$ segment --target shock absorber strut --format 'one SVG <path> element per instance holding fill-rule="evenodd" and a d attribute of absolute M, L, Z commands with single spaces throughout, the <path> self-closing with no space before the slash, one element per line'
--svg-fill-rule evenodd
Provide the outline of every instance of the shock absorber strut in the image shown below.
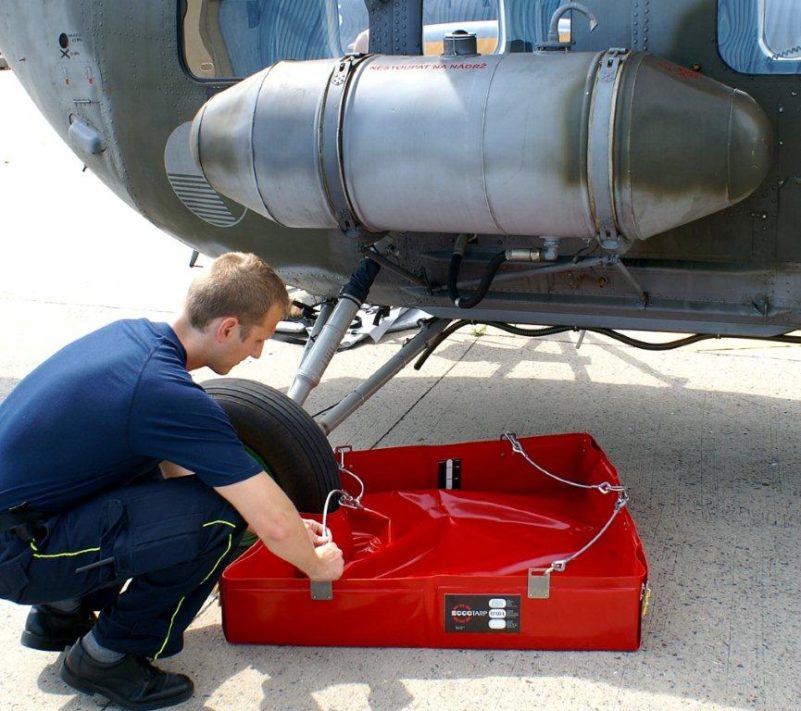
<path fill-rule="evenodd" d="M 312 389 L 318 385 L 323 374 L 337 350 L 354 317 L 363 303 L 381 267 L 374 261 L 368 258 L 364 258 L 341 293 L 337 305 L 320 331 L 317 339 L 305 356 L 288 391 L 288 396 L 300 405 L 304 403 Z"/>

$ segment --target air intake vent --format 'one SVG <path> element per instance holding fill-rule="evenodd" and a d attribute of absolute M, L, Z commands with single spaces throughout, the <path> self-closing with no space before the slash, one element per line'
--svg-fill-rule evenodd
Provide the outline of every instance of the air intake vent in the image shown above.
<path fill-rule="evenodd" d="M 164 158 L 167 177 L 176 195 L 184 206 L 199 218 L 216 227 L 229 228 L 239 223 L 247 211 L 245 207 L 221 195 L 212 188 L 194 162 L 189 149 L 189 133 L 192 123 L 184 123 L 173 131 L 166 145 Z"/>

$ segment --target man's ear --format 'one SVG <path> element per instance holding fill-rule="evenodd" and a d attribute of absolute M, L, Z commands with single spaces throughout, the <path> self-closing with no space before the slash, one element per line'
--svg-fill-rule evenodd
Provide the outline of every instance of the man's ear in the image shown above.
<path fill-rule="evenodd" d="M 233 336 L 238 336 L 239 332 L 239 322 L 236 317 L 230 316 L 232 317 L 224 317 L 219 320 L 215 333 L 216 340 L 219 342 L 223 342 L 229 339 Z"/>

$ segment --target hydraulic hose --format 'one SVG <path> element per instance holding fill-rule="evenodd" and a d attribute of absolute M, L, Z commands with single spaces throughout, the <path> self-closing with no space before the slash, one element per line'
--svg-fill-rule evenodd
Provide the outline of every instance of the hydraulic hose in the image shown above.
<path fill-rule="evenodd" d="M 414 370 L 420 370 L 424 364 L 440 344 L 458 330 L 469 325 L 489 325 L 511 332 L 532 337 L 541 337 L 563 333 L 574 329 L 570 327 L 559 326 L 553 327 L 545 327 L 538 329 L 531 329 L 522 334 L 520 330 L 512 331 L 513 327 L 503 328 L 509 325 L 496 322 L 480 322 L 468 320 L 459 320 L 452 323 L 435 338 L 431 342 L 415 363 Z"/>
<path fill-rule="evenodd" d="M 348 297 L 356 301 L 361 305 L 366 299 L 372 285 L 381 268 L 380 264 L 366 256 L 362 260 L 356 271 L 354 271 L 349 282 L 342 290 L 342 296 Z"/>
<path fill-rule="evenodd" d="M 489 262 L 478 288 L 471 296 L 461 296 L 457 285 L 463 254 L 457 249 L 453 254 L 451 259 L 448 277 L 448 291 L 450 297 L 458 308 L 469 309 L 474 307 L 483 300 L 491 285 L 496 273 L 501 265 L 507 261 L 506 252 L 502 251 L 495 254 Z"/>
<path fill-rule="evenodd" d="M 459 320 L 453 322 L 432 341 L 415 363 L 414 368 L 419 370 L 440 344 L 458 330 L 469 325 L 487 325 L 512 334 L 530 337 L 543 337 L 568 332 L 585 331 L 605 336 L 630 346 L 649 351 L 664 351 L 671 350 L 708 340 L 717 340 L 723 338 L 746 340 L 759 340 L 771 342 L 801 345 L 801 337 L 784 334 L 770 337 L 760 336 L 709 334 L 697 334 L 663 343 L 645 341 L 630 337 L 612 329 L 594 328 L 582 328 L 575 326 L 559 326 L 535 328 L 524 328 L 501 322 L 483 322 L 471 320 Z"/>

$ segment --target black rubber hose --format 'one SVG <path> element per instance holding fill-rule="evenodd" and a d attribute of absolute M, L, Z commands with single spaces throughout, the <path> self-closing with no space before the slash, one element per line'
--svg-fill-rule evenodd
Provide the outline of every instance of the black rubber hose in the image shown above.
<path fill-rule="evenodd" d="M 360 303 L 364 302 L 375 279 L 381 268 L 378 263 L 365 256 L 356 271 L 353 273 L 349 282 L 342 291 L 342 296 L 348 296 L 356 300 Z"/>
<path fill-rule="evenodd" d="M 458 276 L 460 271 L 460 267 L 463 255 L 456 252 L 454 252 L 451 258 L 449 269 L 447 286 L 449 295 L 452 301 L 456 304 L 459 299 L 459 294 L 457 284 Z"/>
<path fill-rule="evenodd" d="M 572 327 L 563 326 L 545 327 L 529 329 L 517 327 L 501 322 L 487 322 L 487 325 L 491 326 L 515 335 L 521 335 L 529 337 L 541 337 L 560 334 L 566 332 L 580 330 Z"/>
<path fill-rule="evenodd" d="M 671 350 L 690 345 L 707 340 L 717 339 L 716 335 L 698 334 L 672 341 L 663 343 L 656 343 L 632 338 L 611 329 L 588 329 L 589 331 L 603 335 L 628 345 L 641 349 L 651 351 L 664 351 Z"/>
<path fill-rule="evenodd" d="M 540 337 L 558 334 L 573 330 L 571 327 L 545 327 L 538 329 L 521 329 L 499 322 L 488 322 L 485 324 L 470 320 L 458 320 L 451 324 L 439 334 L 427 347 L 414 364 L 414 370 L 420 370 L 424 364 L 440 344 L 458 330 L 467 325 L 485 325 L 492 326 L 511 333 L 533 337 Z"/>
<path fill-rule="evenodd" d="M 479 287 L 473 295 L 466 297 L 460 295 L 457 284 L 463 255 L 455 252 L 452 256 L 448 276 L 448 288 L 449 296 L 457 307 L 465 309 L 472 308 L 482 301 L 489 289 L 498 269 L 506 260 L 506 255 L 504 251 L 496 253 L 489 262 Z"/>
<path fill-rule="evenodd" d="M 784 334 L 771 337 L 703 334 L 697 334 L 664 343 L 656 343 L 630 337 L 611 329 L 593 328 L 582 329 L 578 327 L 559 326 L 535 328 L 523 328 L 500 322 L 480 322 L 472 320 L 458 320 L 449 325 L 431 342 L 415 363 L 414 368 L 418 371 L 440 344 L 458 330 L 467 325 L 487 325 L 512 334 L 530 337 L 544 337 L 572 331 L 577 332 L 582 330 L 606 336 L 630 346 L 649 351 L 667 351 L 709 340 L 724 338 L 747 340 L 754 340 L 801 345 L 801 337 Z"/>
<path fill-rule="evenodd" d="M 698 334 L 665 343 L 658 343 L 632 338 L 611 329 L 591 328 L 582 329 L 578 327 L 551 327 L 536 329 L 528 329 L 497 322 L 487 324 L 512 334 L 530 337 L 539 337 L 553 335 L 569 331 L 579 331 L 584 330 L 588 332 L 606 336 L 630 346 L 649 351 L 664 351 L 671 350 L 703 341 L 717 338 L 718 336 Z"/>
<path fill-rule="evenodd" d="M 413 366 L 415 370 L 420 370 L 430 356 L 440 344 L 458 330 L 467 325 L 474 323 L 467 320 L 459 320 L 451 324 L 436 336 L 420 356 Z"/>

